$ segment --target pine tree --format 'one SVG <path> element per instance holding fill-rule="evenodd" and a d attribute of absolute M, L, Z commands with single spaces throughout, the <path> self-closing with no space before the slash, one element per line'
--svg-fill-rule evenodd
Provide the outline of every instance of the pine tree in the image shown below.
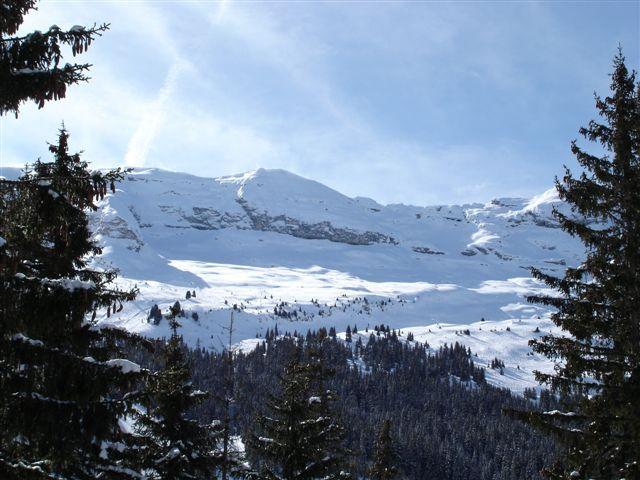
<path fill-rule="evenodd" d="M 147 322 L 152 320 L 155 325 L 159 324 L 162 319 L 162 314 L 160 309 L 157 304 L 154 304 L 151 308 L 147 318 Z"/>
<path fill-rule="evenodd" d="M 216 424 L 202 425 L 195 420 L 188 418 L 189 411 L 208 397 L 207 393 L 197 390 L 192 386 L 190 372 L 184 357 L 182 337 L 178 335 L 177 330 L 179 326 L 174 313 L 169 319 L 172 330 L 172 334 L 165 348 L 165 364 L 162 369 L 150 375 L 143 396 L 147 411 L 137 412 L 135 428 L 137 434 L 141 436 L 141 445 L 128 453 L 135 459 L 130 462 L 136 463 L 148 479 L 179 480 L 211 479 L 215 477 L 215 471 L 220 462 L 218 447 L 220 431 Z"/>
<path fill-rule="evenodd" d="M 21 37 L 12 37 L 18 30 L 28 12 L 36 8 L 36 0 L 11 0 L 2 2 L 2 15 L 0 15 L 0 115 L 11 112 L 18 115 L 20 105 L 27 101 L 34 101 L 41 109 L 47 101 L 65 98 L 67 86 L 88 80 L 87 74 L 90 64 L 78 64 L 62 63 L 62 46 L 69 47 L 73 56 L 84 53 L 95 38 L 109 28 L 107 24 L 87 28 L 80 26 L 75 26 L 66 31 L 53 24 L 46 32 L 36 31 Z"/>
<path fill-rule="evenodd" d="M 272 396 L 267 406 L 268 413 L 257 418 L 261 431 L 249 438 L 248 445 L 256 460 L 260 473 L 259 478 L 270 480 L 290 480 L 335 479 L 350 478 L 345 469 L 344 450 L 343 446 L 344 430 L 337 422 L 330 405 L 334 398 L 334 393 L 323 388 L 324 376 L 322 365 L 316 356 L 302 361 L 300 348 L 296 351 L 294 358 L 286 367 L 280 379 L 282 392 L 280 396 Z"/>
<path fill-rule="evenodd" d="M 170 317 L 175 319 L 175 318 L 179 316 L 183 316 L 183 313 L 181 305 L 177 300 L 170 308 Z"/>
<path fill-rule="evenodd" d="M 86 209 L 97 209 L 94 201 L 104 197 L 108 186 L 123 178 L 122 171 L 90 172 L 78 154 L 68 153 L 68 133 L 62 128 L 57 143 L 49 148 L 54 157 L 52 162 L 37 162 L 33 169 L 15 181 L 0 180 L 0 239 L 0 309 L 2 316 L 0 329 L 0 478 L 38 478 L 51 476 L 56 478 L 89 479 L 104 475 L 127 477 L 127 472 L 103 451 L 105 446 L 123 441 L 119 421 L 132 406 L 127 394 L 139 380 L 142 373 L 137 365 L 121 358 L 123 346 L 137 338 L 121 330 L 95 325 L 98 310 L 106 311 L 107 317 L 121 310 L 123 302 L 133 299 L 136 291 L 119 291 L 111 286 L 116 272 L 92 270 L 88 265 L 91 256 L 100 253 L 100 248 L 91 238 Z"/>
<path fill-rule="evenodd" d="M 375 445 L 374 462 L 369 474 L 372 480 L 391 480 L 397 477 L 399 473 L 396 466 L 398 459 L 397 453 L 393 447 L 393 442 L 391 436 L 391 423 L 387 418 L 383 423 L 380 429 L 377 440 Z"/>
<path fill-rule="evenodd" d="M 635 73 L 627 70 L 621 51 L 614 60 L 610 97 L 595 99 L 603 123 L 593 121 L 579 132 L 590 141 L 598 143 L 608 153 L 602 157 L 587 153 L 573 141 L 571 150 L 585 171 L 576 177 L 566 168 L 563 180 L 555 182 L 560 196 L 572 207 L 573 215 L 554 212 L 563 230 L 583 241 L 587 251 L 586 260 L 578 267 L 568 268 L 563 278 L 556 278 L 534 269 L 534 276 L 560 292 L 561 296 L 535 296 L 528 300 L 556 307 L 551 319 L 571 336 L 545 335 L 531 342 L 534 351 L 561 360 L 553 374 L 536 373 L 538 379 L 549 384 L 557 392 L 579 396 L 575 411 L 520 414 L 530 421 L 556 433 L 569 445 L 568 465 L 552 469 L 548 474 L 553 478 L 587 479 L 640 478 L 640 316 L 640 85 L 635 83 Z"/>

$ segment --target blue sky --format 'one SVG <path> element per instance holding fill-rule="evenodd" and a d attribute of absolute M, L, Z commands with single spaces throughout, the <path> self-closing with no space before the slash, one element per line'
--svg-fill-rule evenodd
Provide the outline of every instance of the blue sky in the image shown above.
<path fill-rule="evenodd" d="M 350 196 L 368 196 L 384 203 L 434 204 L 485 201 L 498 196 L 530 196 L 549 188 L 564 164 L 575 166 L 568 147 L 579 127 L 595 116 L 593 93 L 607 94 L 612 57 L 621 43 L 631 68 L 639 67 L 640 9 L 638 2 L 382 2 L 348 1 L 317 3 L 290 2 L 71 1 L 41 1 L 38 11 L 28 16 L 23 31 L 106 22 L 112 27 L 79 61 L 94 63 L 90 83 L 70 88 L 66 100 L 49 104 L 42 110 L 25 104 L 18 119 L 2 117 L 1 149 L 3 166 L 16 166 L 47 156 L 46 141 L 53 141 L 61 121 L 70 129 L 72 148 L 85 151 L 85 159 L 100 167 L 119 165 L 158 167 L 206 176 L 232 174 L 261 167 L 283 168 L 326 184 Z"/>

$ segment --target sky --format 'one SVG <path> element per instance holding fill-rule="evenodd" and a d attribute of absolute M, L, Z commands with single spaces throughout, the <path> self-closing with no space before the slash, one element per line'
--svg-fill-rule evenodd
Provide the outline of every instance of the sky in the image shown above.
<path fill-rule="evenodd" d="M 531 196 L 550 188 L 564 165 L 577 169 L 568 147 L 580 127 L 596 116 L 593 93 L 607 95 L 613 55 L 622 44 L 629 68 L 638 68 L 640 56 L 640 2 L 606 1 L 419 2 L 383 1 L 136 1 L 44 1 L 27 17 L 20 34 L 56 24 L 64 28 L 108 22 L 111 28 L 76 60 L 68 53 L 64 60 L 93 63 L 90 82 L 70 87 L 66 98 L 40 109 L 25 103 L 18 117 L 0 116 L 0 161 L 3 166 L 19 166 L 47 156 L 47 141 L 53 142 L 62 121 L 71 134 L 71 146 L 95 167 L 129 166 L 161 168 L 212 177 L 262 168 L 281 168 L 323 183 L 347 195 L 371 197 L 380 202 L 423 205 L 488 201 L 496 197 Z"/>

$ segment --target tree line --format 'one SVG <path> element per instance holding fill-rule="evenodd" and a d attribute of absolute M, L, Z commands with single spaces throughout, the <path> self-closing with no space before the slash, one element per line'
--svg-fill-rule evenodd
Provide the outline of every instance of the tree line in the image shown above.
<path fill-rule="evenodd" d="M 326 404 L 332 407 L 332 415 L 345 431 L 341 445 L 349 471 L 356 478 L 493 479 L 538 479 L 546 460 L 562 455 L 561 447 L 520 422 L 502 415 L 501 408 L 548 410 L 559 408 L 559 402 L 546 390 L 532 402 L 486 383 L 483 369 L 474 364 L 473 355 L 461 344 L 445 345 L 433 353 L 422 344 L 411 345 L 390 334 L 379 336 L 372 333 L 359 350 L 322 329 L 302 335 L 286 334 L 266 339 L 251 352 L 236 352 L 233 356 L 233 389 L 225 388 L 229 362 L 228 354 L 184 347 L 196 385 L 201 389 L 220 393 L 209 398 L 193 411 L 194 418 L 204 421 L 210 418 L 230 418 L 232 434 L 246 440 L 247 461 L 259 463 L 261 458 L 251 440 L 255 435 L 274 438 L 262 433 L 261 418 L 272 418 L 271 402 L 284 392 L 283 378 L 293 359 L 315 365 L 325 387 L 301 395 L 301 405 L 317 395 L 318 390 L 332 392 Z M 162 365 L 158 355 L 137 349 L 133 354 L 135 361 L 152 370 Z M 395 473 L 391 476 L 369 476 L 376 463 Z M 378 460 L 381 450 L 394 452 L 384 461 Z M 378 448 L 377 437 L 385 432 L 386 444 Z M 231 411 L 221 400 L 226 396 L 233 398 Z"/>

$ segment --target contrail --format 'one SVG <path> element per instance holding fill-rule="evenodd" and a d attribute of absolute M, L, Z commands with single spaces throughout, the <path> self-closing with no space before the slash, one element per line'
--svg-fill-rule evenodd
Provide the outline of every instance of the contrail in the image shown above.
<path fill-rule="evenodd" d="M 222 20 L 229 6 L 230 2 L 230 0 L 220 0 L 216 13 L 214 17 L 215 21 L 218 23 Z"/>
<path fill-rule="evenodd" d="M 173 63 L 155 100 L 149 107 L 138 127 L 130 139 L 125 157 L 125 162 L 127 166 L 136 167 L 141 167 L 145 165 L 147 156 L 150 148 L 163 121 L 165 116 L 167 104 L 174 92 L 180 75 L 186 66 L 185 61 L 179 60 Z"/>

